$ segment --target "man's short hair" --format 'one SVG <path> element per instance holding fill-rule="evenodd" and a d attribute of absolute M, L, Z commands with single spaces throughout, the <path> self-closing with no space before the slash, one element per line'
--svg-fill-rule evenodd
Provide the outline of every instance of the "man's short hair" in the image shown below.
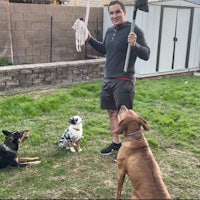
<path fill-rule="evenodd" d="M 110 7 L 111 6 L 116 4 L 120 5 L 121 9 L 125 12 L 125 6 L 123 2 L 116 0 L 112 1 L 111 1 L 108 6 L 108 12 Z"/>

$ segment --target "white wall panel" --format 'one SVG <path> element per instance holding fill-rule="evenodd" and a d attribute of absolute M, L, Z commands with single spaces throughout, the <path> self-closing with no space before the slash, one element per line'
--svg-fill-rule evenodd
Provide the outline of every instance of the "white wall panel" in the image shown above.
<path fill-rule="evenodd" d="M 189 62 L 188 66 L 189 68 L 198 67 L 200 70 L 200 8 L 195 8 L 194 13 L 193 26 L 192 35 L 190 51 L 189 58 Z"/>

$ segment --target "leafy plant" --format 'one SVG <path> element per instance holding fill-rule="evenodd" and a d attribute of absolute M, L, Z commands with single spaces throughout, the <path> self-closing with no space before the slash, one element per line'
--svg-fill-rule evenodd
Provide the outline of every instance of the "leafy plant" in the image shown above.
<path fill-rule="evenodd" d="M 8 61 L 10 60 L 4 59 L 0 59 L 0 66 L 5 66 L 12 65 L 12 62 Z"/>

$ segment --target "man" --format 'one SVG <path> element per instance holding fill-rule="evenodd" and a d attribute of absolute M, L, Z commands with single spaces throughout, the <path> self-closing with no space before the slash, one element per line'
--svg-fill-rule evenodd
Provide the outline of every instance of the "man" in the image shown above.
<path fill-rule="evenodd" d="M 134 65 L 137 57 L 144 60 L 148 60 L 150 55 L 150 50 L 146 43 L 143 32 L 136 25 L 134 32 L 130 32 L 131 26 L 131 22 L 126 21 L 126 12 L 124 4 L 120 1 L 111 1 L 108 6 L 108 10 L 110 18 L 113 24 L 113 26 L 107 29 L 103 42 L 100 42 L 93 38 L 89 32 L 88 42 L 93 48 L 102 54 L 106 55 L 105 74 L 104 79 L 102 84 L 102 88 L 100 97 L 101 103 L 101 109 L 107 109 L 111 132 L 116 128 L 119 122 L 118 115 L 118 111 L 121 105 L 125 105 L 128 109 L 132 109 L 133 105 L 134 91 L 134 82 L 133 78 L 134 72 Z M 108 155 L 114 152 L 114 151 L 118 151 L 121 145 L 120 136 L 117 134 L 112 133 L 112 143 L 107 147 L 101 151 L 101 155 Z M 128 44 L 129 42 L 131 46 L 131 50 L 128 68 L 127 72 L 124 72 L 124 67 L 125 61 Z"/>

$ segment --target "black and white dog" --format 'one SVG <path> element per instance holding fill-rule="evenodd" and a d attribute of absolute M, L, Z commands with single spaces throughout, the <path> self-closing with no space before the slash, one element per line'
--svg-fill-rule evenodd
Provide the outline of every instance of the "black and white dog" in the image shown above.
<path fill-rule="evenodd" d="M 68 149 L 72 152 L 76 152 L 76 149 L 79 152 L 83 151 L 82 150 L 80 145 L 80 141 L 83 136 L 83 127 L 82 129 L 83 119 L 81 117 L 76 115 L 76 116 L 71 117 L 69 120 L 69 124 L 70 124 L 67 129 L 66 129 L 61 137 L 61 138 L 59 142 L 59 148 L 63 148 Z"/>

